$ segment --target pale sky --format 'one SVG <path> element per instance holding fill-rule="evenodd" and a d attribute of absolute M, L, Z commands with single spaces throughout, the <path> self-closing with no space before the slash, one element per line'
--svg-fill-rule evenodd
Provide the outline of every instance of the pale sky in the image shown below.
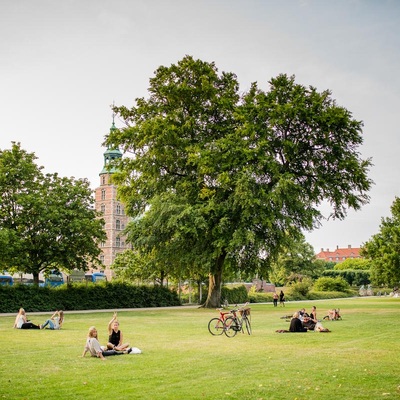
<path fill-rule="evenodd" d="M 363 158 L 372 157 L 374 166 L 369 173 L 375 184 L 370 192 L 371 202 L 360 211 L 350 213 L 344 221 L 328 221 L 319 229 L 305 236 L 317 253 L 321 248 L 358 247 L 379 231 L 380 219 L 390 215 L 390 206 L 399 193 L 400 140 L 398 118 L 400 105 L 400 1 L 396 0 L 257 0 L 62 0 L 0 0 L 0 149 L 10 149 L 12 141 L 20 142 L 23 149 L 35 153 L 46 172 L 56 172 L 63 176 L 89 179 L 93 188 L 98 186 L 104 151 L 101 144 L 111 125 L 112 119 L 111 104 L 132 106 L 136 97 L 146 97 L 149 79 L 160 65 L 168 66 L 188 55 L 216 64 L 219 70 L 236 73 L 243 92 L 256 80 L 262 89 L 267 90 L 270 78 L 282 73 L 296 76 L 296 82 L 314 86 L 320 91 L 330 89 L 338 104 L 350 110 L 356 119 L 364 121 L 364 144 L 360 149 Z"/>

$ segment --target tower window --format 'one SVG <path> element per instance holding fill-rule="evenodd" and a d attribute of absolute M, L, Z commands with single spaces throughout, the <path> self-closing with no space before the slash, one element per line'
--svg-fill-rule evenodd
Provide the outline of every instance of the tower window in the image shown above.
<path fill-rule="evenodd" d="M 121 241 L 120 237 L 117 237 L 116 240 L 116 247 L 120 247 L 121 245 Z"/>
<path fill-rule="evenodd" d="M 105 200 L 106 198 L 106 192 L 104 188 L 101 192 L 101 200 Z"/>
<path fill-rule="evenodd" d="M 102 184 L 105 185 L 106 181 L 106 180 L 105 176 L 102 176 Z"/>
<path fill-rule="evenodd" d="M 119 215 L 121 214 L 121 205 L 119 204 L 117 204 L 116 209 L 116 214 Z"/>
<path fill-rule="evenodd" d="M 101 212 L 104 213 L 105 213 L 105 206 L 103 203 L 101 206 Z"/>
<path fill-rule="evenodd" d="M 119 230 L 121 229 L 121 224 L 120 220 L 116 220 L 116 229 Z"/>

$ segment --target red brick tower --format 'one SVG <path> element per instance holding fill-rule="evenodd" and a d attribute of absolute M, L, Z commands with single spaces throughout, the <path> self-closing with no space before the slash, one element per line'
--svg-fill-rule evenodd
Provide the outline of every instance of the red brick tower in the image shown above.
<path fill-rule="evenodd" d="M 123 234 L 123 231 L 127 225 L 129 218 L 125 212 L 125 206 L 117 198 L 117 188 L 112 182 L 112 174 L 116 172 L 114 167 L 110 166 L 112 161 L 122 157 L 122 153 L 117 149 L 108 148 L 104 154 L 104 165 L 102 170 L 99 175 L 100 177 L 100 186 L 95 189 L 95 206 L 97 211 L 101 213 L 105 223 L 104 227 L 107 237 L 106 241 L 100 244 L 102 252 L 100 258 L 104 267 L 107 279 L 111 279 L 113 275 L 112 271 L 110 267 L 114 261 L 117 254 L 122 252 L 131 246 L 126 245 L 126 238 Z M 113 120 L 110 132 L 116 129 L 115 125 Z"/>

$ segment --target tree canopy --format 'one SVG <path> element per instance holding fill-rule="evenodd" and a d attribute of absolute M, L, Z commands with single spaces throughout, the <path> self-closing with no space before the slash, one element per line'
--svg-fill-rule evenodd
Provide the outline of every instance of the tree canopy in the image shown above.
<path fill-rule="evenodd" d="M 289 244 L 281 248 L 280 253 L 276 259 L 271 264 L 271 271 L 269 274 L 269 280 L 277 286 L 282 286 L 291 281 L 301 280 L 307 277 L 311 278 L 318 277 L 322 271 L 321 265 L 319 263 L 315 263 L 315 256 L 313 247 L 308 243 L 305 240 L 304 236 L 299 237 L 294 240 Z"/>
<path fill-rule="evenodd" d="M 214 307 L 219 305 L 223 269 L 227 262 L 239 270 L 258 272 L 264 277 L 273 258 L 291 237 L 300 237 L 302 230 L 311 230 L 324 219 L 319 207 L 323 201 L 331 203 L 331 217 L 343 219 L 348 208 L 358 209 L 369 200 L 367 193 L 372 182 L 366 175 L 372 162 L 361 159 L 358 148 L 362 143 L 362 123 L 353 119 L 349 111 L 337 105 L 328 91 L 320 93 L 314 88 L 296 84 L 294 76 L 280 75 L 270 80 L 268 92 L 261 90 L 255 82 L 246 93 L 241 93 L 235 73 L 219 72 L 214 63 L 209 63 L 186 56 L 175 65 L 159 67 L 149 82 L 149 98 L 138 98 L 132 108 L 115 106 L 114 110 L 125 122 L 126 126 L 106 136 L 106 145 L 117 146 L 127 155 L 117 162 L 120 172 L 113 175 L 130 216 L 136 217 L 131 238 L 133 245 L 149 252 L 154 250 L 166 261 L 197 266 L 209 272 L 209 291 L 205 306 Z M 149 220 L 155 229 L 149 231 Z"/>
<path fill-rule="evenodd" d="M 371 266 L 371 262 L 369 260 L 361 259 L 353 259 L 349 258 L 344 261 L 340 263 L 338 263 L 334 266 L 334 270 L 369 270 Z"/>
<path fill-rule="evenodd" d="M 396 197 L 391 207 L 391 217 L 382 218 L 380 226 L 380 230 L 377 234 L 373 235 L 371 239 L 365 243 L 361 250 L 361 254 L 369 260 L 371 260 L 371 280 L 374 284 L 378 285 L 382 284 L 396 286 L 400 285 L 400 198 Z"/>
<path fill-rule="evenodd" d="M 40 272 L 46 273 L 52 269 L 87 269 L 90 264 L 96 264 L 98 260 L 100 241 L 105 239 L 103 224 L 93 207 L 94 200 L 87 180 L 60 177 L 56 174 L 42 174 L 43 167 L 37 166 L 35 153 L 29 153 L 22 149 L 19 143 L 12 143 L 12 149 L 0 151 L 0 195 L 2 200 L 0 204 L 0 264 L 9 270 L 33 274 L 36 283 Z"/>

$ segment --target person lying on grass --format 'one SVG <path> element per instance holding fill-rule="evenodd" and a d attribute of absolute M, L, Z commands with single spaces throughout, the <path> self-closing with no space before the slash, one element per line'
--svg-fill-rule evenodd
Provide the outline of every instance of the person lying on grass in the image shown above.
<path fill-rule="evenodd" d="M 64 314 L 62 310 L 56 310 L 49 320 L 48 318 L 41 326 L 40 324 L 40 329 L 45 329 L 48 325 L 48 329 L 54 330 L 58 330 L 61 329 L 63 322 L 64 318 Z"/>
<path fill-rule="evenodd" d="M 93 325 L 89 330 L 85 347 L 83 352 L 82 357 L 86 357 L 85 356 L 88 351 L 92 357 L 97 357 L 105 361 L 105 357 L 110 356 L 116 355 L 129 354 L 131 349 L 123 351 L 110 350 L 106 350 L 106 348 L 101 346 L 98 340 L 98 335 L 97 330 Z"/>

